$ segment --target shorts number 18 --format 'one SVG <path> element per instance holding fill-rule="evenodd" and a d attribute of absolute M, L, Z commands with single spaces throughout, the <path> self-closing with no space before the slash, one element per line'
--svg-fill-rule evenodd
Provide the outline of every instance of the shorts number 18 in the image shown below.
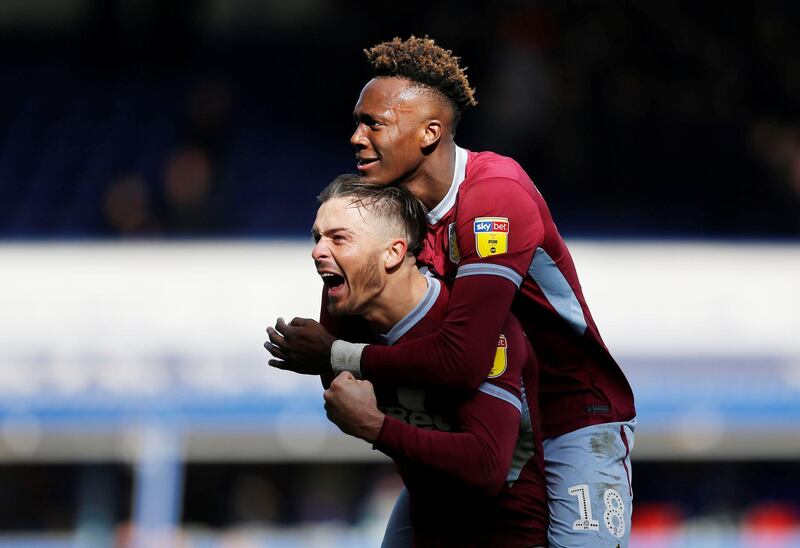
<path fill-rule="evenodd" d="M 625 532 L 624 509 L 623 499 L 615 489 L 609 488 L 604 491 L 603 499 L 605 504 L 604 519 L 605 526 L 611 534 L 618 538 L 624 537 Z M 573 523 L 573 530 L 594 531 L 599 531 L 599 522 L 593 518 L 588 484 L 574 485 L 567 490 L 569 494 L 578 498 L 580 518 Z"/>

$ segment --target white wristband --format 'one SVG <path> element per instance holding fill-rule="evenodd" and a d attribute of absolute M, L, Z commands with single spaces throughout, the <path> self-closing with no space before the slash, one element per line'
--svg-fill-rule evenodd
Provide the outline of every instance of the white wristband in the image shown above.
<path fill-rule="evenodd" d="M 332 345 L 331 350 L 331 364 L 333 372 L 338 374 L 344 371 L 349 371 L 357 378 L 362 378 L 360 366 L 360 359 L 364 348 L 368 344 L 356 343 L 352 343 L 341 340 L 335 340 Z"/>

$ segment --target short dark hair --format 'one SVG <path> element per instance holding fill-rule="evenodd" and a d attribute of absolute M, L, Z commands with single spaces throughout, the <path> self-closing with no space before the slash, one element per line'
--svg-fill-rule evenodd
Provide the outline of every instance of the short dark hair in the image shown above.
<path fill-rule="evenodd" d="M 460 58 L 454 55 L 451 50 L 447 50 L 437 45 L 434 40 L 426 36 L 418 38 L 413 35 L 406 40 L 397 37 L 364 50 L 375 77 L 383 76 L 404 78 L 435 90 L 448 100 L 455 112 L 454 125 L 457 125 L 461 112 L 468 107 L 477 105 L 474 89 L 470 86 L 466 74 L 466 69 L 459 65 Z"/>
<path fill-rule="evenodd" d="M 317 198 L 319 206 L 331 199 L 338 198 L 352 198 L 352 202 L 382 217 L 397 221 L 399 225 L 403 227 L 408 247 L 408 252 L 416 256 L 422 249 L 423 242 L 427 233 L 426 208 L 411 192 L 404 188 L 396 186 L 384 186 L 365 183 L 360 175 L 354 174 L 344 174 L 337 177 L 323 189 Z"/>

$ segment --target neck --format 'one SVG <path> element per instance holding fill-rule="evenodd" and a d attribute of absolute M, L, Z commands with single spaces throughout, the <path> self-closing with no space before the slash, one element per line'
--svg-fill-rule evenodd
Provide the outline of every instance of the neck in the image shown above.
<path fill-rule="evenodd" d="M 414 175 L 401 184 L 415 195 L 429 210 L 435 208 L 446 196 L 451 186 L 455 168 L 456 144 L 451 140 L 445 143 L 441 143 L 426 159 Z"/>
<path fill-rule="evenodd" d="M 415 265 L 411 264 L 407 268 L 402 268 L 388 277 L 386 284 L 380 293 L 371 304 L 370 309 L 362 315 L 377 332 L 386 333 L 411 312 L 418 303 L 423 299 L 427 289 L 427 282 L 424 276 L 419 271 Z"/>

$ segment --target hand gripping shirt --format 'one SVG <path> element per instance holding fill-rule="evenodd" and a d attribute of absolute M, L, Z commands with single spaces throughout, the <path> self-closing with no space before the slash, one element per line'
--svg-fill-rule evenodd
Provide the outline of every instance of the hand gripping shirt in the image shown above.
<path fill-rule="evenodd" d="M 453 282 L 448 309 L 438 333 L 391 347 L 366 346 L 361 357 L 362 376 L 373 381 L 397 381 L 474 390 L 484 380 L 494 345 L 510 310 L 519 319 L 538 359 L 540 371 L 539 405 L 545 438 L 557 436 L 589 425 L 629 420 L 635 416 L 633 394 L 624 374 L 604 344 L 584 298 L 573 260 L 555 225 L 545 201 L 523 169 L 514 160 L 489 152 L 478 153 L 456 148 L 456 170 L 450 190 L 440 204 L 428 213 L 429 233 L 417 261 L 439 276 Z M 465 360 L 466 356 L 480 359 Z"/>
<path fill-rule="evenodd" d="M 546 545 L 548 514 L 541 435 L 535 401 L 537 390 L 537 370 L 535 357 L 518 322 L 510 316 L 496 342 L 487 376 L 472 395 L 440 388 L 424 388 L 382 383 L 375 383 L 378 405 L 387 416 L 374 447 L 392 457 L 409 493 L 412 527 L 416 546 L 477 546 L 510 547 Z M 440 281 L 428 277 L 428 291 L 419 304 L 382 339 L 383 344 L 397 344 L 437 332 L 447 310 L 448 290 Z"/>

